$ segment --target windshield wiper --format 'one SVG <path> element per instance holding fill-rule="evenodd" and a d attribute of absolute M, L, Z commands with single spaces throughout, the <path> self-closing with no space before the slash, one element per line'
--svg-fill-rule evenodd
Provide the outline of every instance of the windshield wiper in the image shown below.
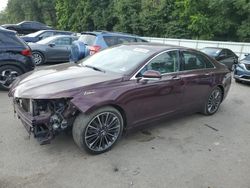
<path fill-rule="evenodd" d="M 84 67 L 91 68 L 94 70 L 99 71 L 105 73 L 105 70 L 99 68 L 89 65 L 83 65 Z"/>

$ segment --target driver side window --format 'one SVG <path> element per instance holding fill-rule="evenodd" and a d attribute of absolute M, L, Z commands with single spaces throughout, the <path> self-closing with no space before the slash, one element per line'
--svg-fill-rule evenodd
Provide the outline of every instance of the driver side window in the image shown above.
<path fill-rule="evenodd" d="M 56 40 L 55 39 L 55 43 L 58 47 L 59 46 L 71 45 L 71 39 L 67 37 L 63 38 L 60 38 Z"/>
<path fill-rule="evenodd" d="M 145 71 L 150 70 L 152 70 L 160 72 L 162 74 L 170 73 L 175 72 L 177 72 L 179 69 L 178 52 L 179 51 L 169 51 L 171 52 L 166 52 L 157 56 L 150 61 L 152 62 L 150 62 L 142 69 L 137 77 L 141 77 Z"/>

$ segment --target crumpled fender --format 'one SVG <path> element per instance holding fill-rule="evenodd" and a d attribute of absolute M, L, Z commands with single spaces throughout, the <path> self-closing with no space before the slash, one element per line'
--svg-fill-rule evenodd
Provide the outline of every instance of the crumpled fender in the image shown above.
<path fill-rule="evenodd" d="M 119 105 L 116 100 L 119 95 L 119 93 L 113 92 L 101 92 L 97 94 L 94 90 L 89 90 L 91 91 L 84 91 L 79 94 L 72 99 L 71 102 L 72 104 L 78 108 L 78 110 L 85 114 L 89 114 L 90 113 L 96 109 L 102 107 L 100 106 L 113 105 Z"/>

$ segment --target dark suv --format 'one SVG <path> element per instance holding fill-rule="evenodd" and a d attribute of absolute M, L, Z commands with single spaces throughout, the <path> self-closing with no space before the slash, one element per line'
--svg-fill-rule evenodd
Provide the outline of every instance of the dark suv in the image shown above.
<path fill-rule="evenodd" d="M 102 31 L 93 31 L 91 32 L 82 32 L 81 35 L 78 40 L 74 42 L 71 48 L 71 53 L 70 57 L 71 61 L 75 62 L 89 55 L 91 55 L 103 49 L 120 44 L 124 43 L 145 42 L 149 42 L 145 40 L 136 35 L 129 34 L 125 33 L 116 32 Z"/>
<path fill-rule="evenodd" d="M 23 42 L 16 34 L 16 32 L 5 29 L 1 27 L 0 28 L 0 89 L 8 90 L 9 89 L 11 84 L 15 79 L 18 76 L 26 72 L 30 71 L 34 69 L 34 64 L 32 58 L 32 54 L 30 49 L 28 45 Z"/>

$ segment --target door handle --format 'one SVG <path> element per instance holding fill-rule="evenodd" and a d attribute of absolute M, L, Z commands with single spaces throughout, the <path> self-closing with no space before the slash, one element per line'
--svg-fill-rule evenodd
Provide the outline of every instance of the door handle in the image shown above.
<path fill-rule="evenodd" d="M 172 79 L 173 80 L 181 80 L 181 77 L 177 76 L 173 76 Z"/>
<path fill-rule="evenodd" d="M 205 76 L 210 76 L 212 74 L 208 73 L 205 73 Z"/>

